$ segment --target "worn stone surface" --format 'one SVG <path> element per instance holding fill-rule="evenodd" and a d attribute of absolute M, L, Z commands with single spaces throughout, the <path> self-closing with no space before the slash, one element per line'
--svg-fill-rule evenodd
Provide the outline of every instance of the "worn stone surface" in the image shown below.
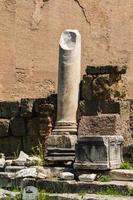
<path fill-rule="evenodd" d="M 62 172 L 61 174 L 60 172 L 59 178 L 63 180 L 74 180 L 74 174 L 73 174 L 69 172 Z"/>
<path fill-rule="evenodd" d="M 18 117 L 16 118 L 12 118 L 10 122 L 11 131 L 14 136 L 18 136 L 18 137 L 26 135 L 26 127 L 24 118 Z"/>
<path fill-rule="evenodd" d="M 38 196 L 39 192 L 37 188 L 33 186 L 28 186 L 23 189 L 22 200 L 28 200 L 26 199 L 31 200 L 37 200 L 38 198 Z"/>
<path fill-rule="evenodd" d="M 14 155 L 14 152 L 16 152 L 22 149 L 22 141 L 20 137 L 16 137 L 11 136 L 7 137 L 3 137 L 1 141 L 0 139 L 0 152 L 3 152 L 3 150 L 5 154 L 8 155 Z"/>
<path fill-rule="evenodd" d="M 7 119 L 0 119 L 0 137 L 8 136 L 9 134 L 9 125 L 10 121 Z"/>
<path fill-rule="evenodd" d="M 34 117 L 34 118 L 29 119 L 27 125 L 27 134 L 32 136 L 37 135 L 39 135 L 40 131 L 40 119 L 38 117 Z M 44 127 L 47 127 L 48 126 L 47 122 L 45 125 L 44 123 Z"/>
<path fill-rule="evenodd" d="M 84 195 L 74 194 L 68 194 L 62 193 L 64 194 L 49 194 L 47 195 L 49 199 L 50 200 L 112 200 L 112 196 L 108 195 L 107 196 L 105 195 L 86 194 Z M 124 197 L 125 196 L 118 197 L 114 197 L 113 195 L 113 199 L 116 200 L 132 200 L 132 197 L 126 197 L 128 196 Z"/>
<path fill-rule="evenodd" d="M 118 135 L 122 134 L 122 122 L 119 114 L 102 114 L 104 115 L 90 116 L 82 116 L 79 122 L 78 135 L 78 136 L 87 135 L 87 136 L 92 135 Z"/>
<path fill-rule="evenodd" d="M 128 181 L 133 181 L 133 170 L 129 170 L 125 169 L 126 170 L 122 169 L 118 169 L 116 170 L 111 170 L 109 174 L 111 176 L 112 180 L 121 180 L 119 181 L 123 180 Z"/>
<path fill-rule="evenodd" d="M 0 104 L 0 117 L 3 118 L 9 118 L 14 117 L 19 115 L 19 110 L 20 102 L 18 101 L 1 101 Z"/>
<path fill-rule="evenodd" d="M 5 200 L 11 198 L 9 199 L 13 199 L 20 198 L 21 195 L 20 192 L 14 192 L 2 189 L 0 189 L 0 199 Z"/>
<path fill-rule="evenodd" d="M 93 182 L 96 178 L 97 174 L 83 174 L 78 177 L 80 181 L 87 182 Z"/>
<path fill-rule="evenodd" d="M 127 96 L 127 81 L 125 76 L 120 77 L 122 76 L 121 75 L 116 73 L 114 74 L 110 74 L 94 76 L 94 77 L 90 75 L 85 75 L 83 76 L 82 91 L 83 98 L 86 100 L 114 100 L 114 99 L 118 100 L 125 99 Z"/>
<path fill-rule="evenodd" d="M 74 167 L 76 169 L 78 169 L 85 170 L 83 169 L 99 170 L 116 169 L 120 167 L 122 160 L 123 162 L 122 151 L 123 143 L 124 141 L 122 136 L 90 136 L 88 137 L 82 137 L 78 139 L 76 146 L 76 153 Z"/>
<path fill-rule="evenodd" d="M 6 166 L 5 168 L 5 172 L 8 172 L 13 173 L 23 169 L 27 167 L 25 166 Z"/>
<path fill-rule="evenodd" d="M 55 179 L 50 180 L 46 180 L 42 179 L 37 181 L 37 187 L 41 189 L 45 189 L 46 192 L 55 193 L 73 193 L 86 192 L 92 194 L 99 192 L 104 191 L 107 189 L 114 188 L 118 191 L 120 191 L 127 192 L 129 188 L 133 188 L 133 182 L 129 181 L 120 181 L 102 182 L 95 182 L 97 181 L 91 182 L 79 182 L 72 180 L 74 181 L 68 181 L 64 180 L 60 181 Z"/>

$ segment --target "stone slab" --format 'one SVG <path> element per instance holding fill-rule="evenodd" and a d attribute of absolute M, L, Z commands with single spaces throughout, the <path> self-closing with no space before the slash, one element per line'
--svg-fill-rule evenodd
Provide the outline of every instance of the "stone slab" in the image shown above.
<path fill-rule="evenodd" d="M 125 74 L 127 70 L 127 66 L 123 65 L 124 66 L 117 66 L 107 65 L 105 66 L 87 66 L 86 71 L 87 74 L 95 75 L 100 74 L 113 74 L 117 73 L 121 74 Z"/>
<path fill-rule="evenodd" d="M 60 172 L 59 178 L 63 180 L 74 180 L 74 174 L 73 174 L 69 172 L 62 172 L 61 174 Z"/>
<path fill-rule="evenodd" d="M 80 181 L 87 182 L 93 182 L 96 178 L 97 174 L 82 174 L 78 177 Z"/>
<path fill-rule="evenodd" d="M 112 180 L 121 180 L 119 181 L 124 180 L 129 181 L 133 181 L 133 170 L 122 169 L 118 169 L 116 170 L 111 170 L 109 173 L 110 177 L 111 175 Z"/>
<path fill-rule="evenodd" d="M 118 191 L 128 192 L 128 188 L 133 189 L 133 182 L 129 181 L 120 181 L 102 182 L 96 182 L 98 181 L 90 182 L 78 182 L 73 180 L 73 181 L 60 180 L 60 181 L 55 179 L 49 180 L 44 179 L 42 180 L 38 180 L 37 183 L 37 187 L 41 189 L 45 189 L 46 192 L 55 193 L 74 193 L 85 192 L 93 194 L 99 192 L 104 191 L 108 189 L 113 188 L 117 190 Z"/>
<path fill-rule="evenodd" d="M 22 136 L 26 135 L 26 126 L 24 118 L 20 117 L 15 117 L 17 118 L 12 118 L 10 122 L 11 131 L 14 136 Z"/>
<path fill-rule="evenodd" d="M 12 101 L 14 102 L 10 101 L 4 101 L 0 102 L 0 118 L 4 118 L 9 119 L 11 118 L 19 115 L 20 102 L 18 101 Z"/>
<path fill-rule="evenodd" d="M 121 131 L 122 123 L 122 122 L 119 114 L 101 114 L 103 115 L 91 116 L 82 116 L 79 122 L 78 135 L 79 136 L 99 135 L 120 135 L 122 130 Z"/>
<path fill-rule="evenodd" d="M 6 166 L 5 168 L 5 172 L 12 172 L 10 173 L 15 172 L 16 172 L 26 168 L 25 166 Z"/>
<path fill-rule="evenodd" d="M 96 170 L 100 170 L 115 169 L 120 168 L 121 163 L 123 160 L 122 152 L 123 142 L 124 141 L 122 136 L 111 136 L 108 135 L 104 136 L 94 136 L 82 137 L 78 138 L 78 140 L 75 148 L 76 150 L 75 160 L 74 167 L 75 169 L 79 169 L 83 170 L 85 169 Z"/>
<path fill-rule="evenodd" d="M 94 194 L 87 194 L 83 195 L 75 194 L 68 194 L 62 193 L 64 194 L 47 194 L 47 195 L 49 199 L 50 200 L 113 200 L 111 199 L 116 200 L 132 200 L 132 197 L 118 196 L 117 197 L 115 196 L 98 195 Z"/>

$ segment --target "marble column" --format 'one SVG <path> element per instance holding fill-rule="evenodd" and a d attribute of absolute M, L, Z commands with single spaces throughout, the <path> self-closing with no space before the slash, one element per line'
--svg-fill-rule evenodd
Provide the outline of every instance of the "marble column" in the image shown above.
<path fill-rule="evenodd" d="M 58 84 L 58 95 L 57 116 L 57 120 L 54 132 L 63 131 L 68 131 L 71 133 L 76 132 L 77 130 L 76 117 L 78 105 L 79 91 L 80 78 L 81 58 L 81 38 L 80 34 L 78 30 L 65 30 L 62 34 L 60 39 L 59 52 L 59 63 Z"/>
<path fill-rule="evenodd" d="M 75 158 L 75 144 L 77 141 L 77 127 L 76 118 L 78 105 L 80 78 L 81 53 L 81 38 L 80 34 L 78 30 L 65 30 L 62 34 L 60 39 L 59 50 L 59 63 L 58 86 L 58 92 L 57 99 L 58 97 L 57 106 L 57 119 L 55 127 L 51 134 L 48 138 L 47 143 L 48 148 L 47 149 L 47 155 L 46 160 L 49 165 L 54 164 L 60 163 L 64 164 L 73 162 Z"/>

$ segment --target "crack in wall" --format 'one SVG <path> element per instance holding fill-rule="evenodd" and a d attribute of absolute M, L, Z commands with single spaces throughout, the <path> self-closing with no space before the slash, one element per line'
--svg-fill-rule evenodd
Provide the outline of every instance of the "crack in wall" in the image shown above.
<path fill-rule="evenodd" d="M 35 9 L 32 16 L 32 21 L 31 26 L 32 24 L 32 30 L 35 30 L 39 28 L 40 27 L 38 27 L 41 20 L 41 10 L 43 7 L 45 2 L 51 1 L 49 0 L 33 0 L 35 5 Z M 80 8 L 87 23 L 90 25 L 90 21 L 89 21 L 87 16 L 86 13 L 85 9 L 82 5 L 80 1 L 81 0 L 72 0 L 77 3 Z"/>
<path fill-rule="evenodd" d="M 87 16 L 86 13 L 85 9 L 81 4 L 80 0 L 74 0 L 79 6 L 81 9 L 85 19 L 88 24 L 90 25 L 90 21 L 89 21 Z"/>

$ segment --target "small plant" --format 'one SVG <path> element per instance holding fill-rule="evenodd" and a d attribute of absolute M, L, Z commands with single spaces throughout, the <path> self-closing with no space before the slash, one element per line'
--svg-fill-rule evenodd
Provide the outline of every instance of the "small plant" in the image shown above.
<path fill-rule="evenodd" d="M 38 161 L 37 159 L 35 164 L 40 166 L 41 165 L 45 164 L 44 163 L 44 157 L 45 159 L 44 153 L 44 149 L 42 144 L 39 140 L 39 142 L 38 146 L 32 148 L 33 155 L 31 156 L 34 156 L 38 157 Z"/>
<path fill-rule="evenodd" d="M 46 193 L 42 192 L 40 192 L 38 198 L 38 200 L 51 200 L 51 199 Z"/>
<path fill-rule="evenodd" d="M 119 196 L 123 195 L 122 192 L 119 191 L 114 188 L 108 188 L 104 190 L 97 193 L 98 194 L 102 195 L 106 195 Z"/>
<path fill-rule="evenodd" d="M 83 197 L 84 196 L 88 193 L 84 191 L 80 191 L 79 194 L 79 195 Z"/>
<path fill-rule="evenodd" d="M 128 162 L 122 162 L 121 166 L 119 167 L 122 169 L 133 170 L 133 169 L 132 165 Z"/>
<path fill-rule="evenodd" d="M 99 177 L 98 180 L 98 181 L 103 182 L 108 182 L 112 181 L 111 177 L 107 175 L 103 175 Z"/>

